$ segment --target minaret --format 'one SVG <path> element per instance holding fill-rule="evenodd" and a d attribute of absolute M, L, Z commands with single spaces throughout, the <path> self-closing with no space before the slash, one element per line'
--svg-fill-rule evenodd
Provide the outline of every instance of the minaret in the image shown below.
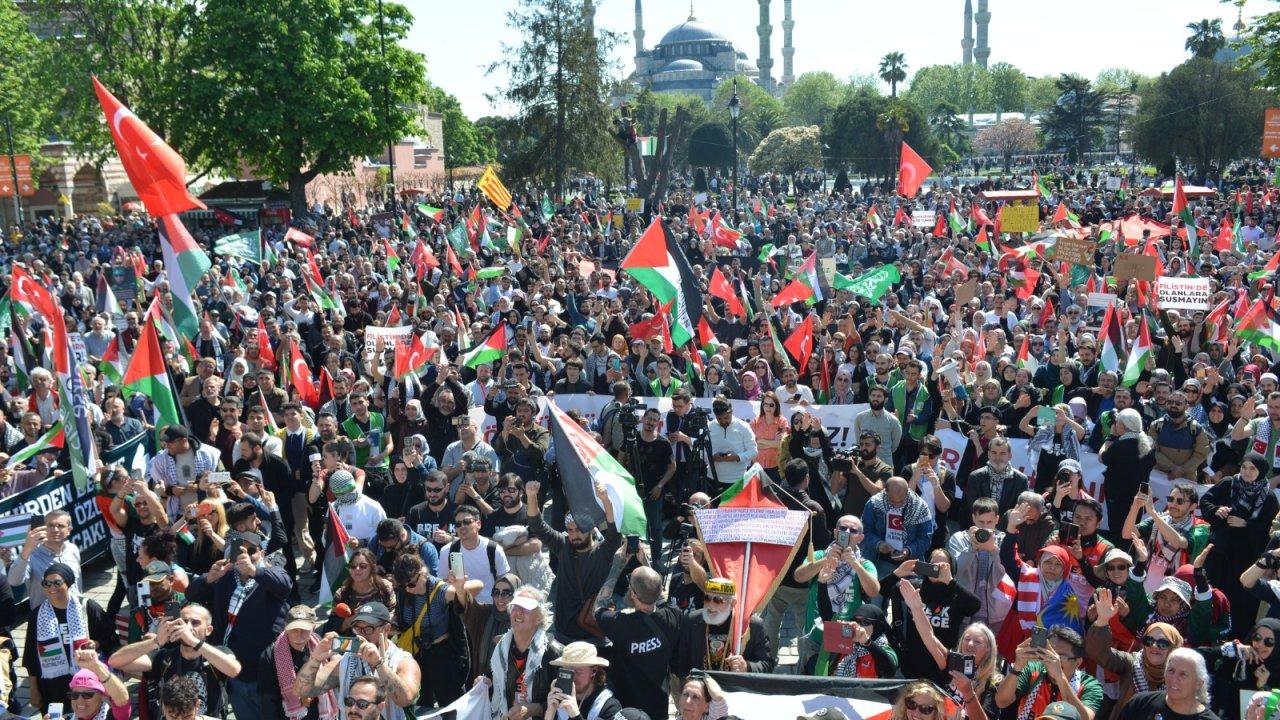
<path fill-rule="evenodd" d="M 773 82 L 771 72 L 773 63 L 770 53 L 770 43 L 772 29 L 769 18 L 769 6 L 770 0 L 759 0 L 760 14 L 760 22 L 757 29 L 759 37 L 759 43 L 760 51 L 758 63 L 759 75 L 758 84 L 768 92 L 773 92 Z"/>
<path fill-rule="evenodd" d="M 635 54 L 637 57 L 643 55 L 644 51 L 644 38 L 642 0 L 635 0 L 635 6 L 634 10 L 635 18 L 635 28 L 633 33 L 635 41 Z"/>
<path fill-rule="evenodd" d="M 788 87 L 794 82 L 793 65 L 794 48 L 792 44 L 792 33 L 794 26 L 791 12 L 792 8 L 792 0 L 784 0 L 784 18 L 782 23 L 783 33 L 783 45 L 782 49 L 783 59 L 783 66 L 782 83 Z"/>
<path fill-rule="evenodd" d="M 977 44 L 974 54 L 974 58 L 978 65 L 984 69 L 987 69 L 990 50 L 988 43 L 988 28 L 991 14 L 988 10 L 988 0 L 978 0 L 978 11 L 975 16 L 977 28 Z"/>
<path fill-rule="evenodd" d="M 972 0 L 965 0 L 964 9 L 964 26 L 962 40 L 962 61 L 963 65 L 972 65 L 974 41 L 972 30 L 973 21 L 972 4 Z"/>

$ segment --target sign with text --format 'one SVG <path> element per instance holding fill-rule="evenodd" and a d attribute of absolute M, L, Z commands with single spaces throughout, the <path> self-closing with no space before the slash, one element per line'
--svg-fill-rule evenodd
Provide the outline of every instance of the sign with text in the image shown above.
<path fill-rule="evenodd" d="M 123 309 L 132 305 L 138 294 L 138 280 L 134 267 L 122 265 L 111 265 L 110 270 L 110 284 L 112 292 Z"/>
<path fill-rule="evenodd" d="M 1092 292 L 1088 294 L 1087 303 L 1089 307 L 1102 307 L 1104 308 L 1117 301 L 1117 295 L 1113 293 L 1108 293 Z"/>
<path fill-rule="evenodd" d="M 72 527 L 69 540 L 79 547 L 82 565 L 87 565 L 89 561 L 108 550 L 109 537 L 102 513 L 96 502 L 96 487 L 92 484 L 82 491 L 75 487 L 72 472 L 66 472 L 48 479 L 28 489 L 0 500 L 0 516 L 22 515 L 42 517 L 55 510 L 66 510 L 71 516 Z M 25 586 L 20 585 L 13 588 L 14 599 L 21 601 L 26 595 Z"/>
<path fill-rule="evenodd" d="M 395 344 L 409 344 L 413 330 L 412 326 L 387 327 L 373 326 L 365 326 L 365 351 L 374 352 L 376 340 L 381 337 L 384 345 L 384 350 L 391 347 Z"/>
<path fill-rule="evenodd" d="M 35 194 L 35 184 L 32 178 L 31 162 L 30 155 L 0 155 L 0 197 L 13 197 L 15 193 L 21 197 L 29 197 Z"/>
<path fill-rule="evenodd" d="M 1113 270 L 1117 281 L 1133 279 L 1145 281 L 1155 281 L 1155 257 L 1147 255 L 1138 255 L 1125 253 L 1116 257 Z"/>
<path fill-rule="evenodd" d="M 911 215 L 913 227 L 930 228 L 935 227 L 936 221 L 936 211 L 928 210 L 914 210 Z"/>
<path fill-rule="evenodd" d="M 1261 156 L 1265 158 L 1275 158 L 1280 157 L 1280 107 L 1265 109 Z"/>
<path fill-rule="evenodd" d="M 1089 238 L 1060 237 L 1054 245 L 1054 259 L 1058 261 L 1087 266 L 1093 266 L 1095 252 L 1098 244 Z"/>
<path fill-rule="evenodd" d="M 788 510 L 783 508 L 709 508 L 696 510 L 696 517 L 705 543 L 753 542 L 767 544 L 792 546 L 799 535 L 805 528 L 809 518 L 808 512 Z"/>
<path fill-rule="evenodd" d="M 1037 203 L 1023 204 L 1011 204 L 1004 205 L 1001 214 L 1001 231 L 1008 233 L 1018 232 L 1033 233 L 1039 231 L 1039 207 Z"/>
<path fill-rule="evenodd" d="M 1109 191 L 1117 191 L 1121 189 L 1122 178 L 1118 177 L 1108 177 L 1106 180 L 1106 189 Z"/>
<path fill-rule="evenodd" d="M 1202 311 L 1208 309 L 1212 292 L 1209 278 L 1194 278 L 1162 277 L 1156 282 L 1157 298 L 1161 308 L 1166 309 L 1185 309 Z"/>

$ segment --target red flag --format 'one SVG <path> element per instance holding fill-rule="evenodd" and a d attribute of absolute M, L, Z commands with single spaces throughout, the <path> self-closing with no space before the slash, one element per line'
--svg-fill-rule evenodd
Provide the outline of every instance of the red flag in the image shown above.
<path fill-rule="evenodd" d="M 994 222 L 995 233 L 997 237 L 1002 233 L 1002 218 L 1005 205 L 1001 204 L 998 208 Z"/>
<path fill-rule="evenodd" d="M 813 315 L 809 314 L 806 318 L 792 333 L 783 344 L 785 348 L 798 362 L 798 368 L 802 371 L 807 370 L 807 363 L 812 353 L 813 347 Z"/>
<path fill-rule="evenodd" d="M 1046 323 L 1055 319 L 1056 317 L 1054 304 L 1051 297 L 1045 299 L 1046 300 L 1043 308 L 1038 320 L 1039 327 L 1042 328 L 1046 327 Z"/>
<path fill-rule="evenodd" d="M 149 213 L 155 217 L 180 213 L 192 209 L 204 209 L 206 205 L 188 192 L 186 185 L 186 169 L 184 160 L 101 84 L 96 77 L 91 80 L 110 129 L 113 141 L 131 183 Z"/>
<path fill-rule="evenodd" d="M 64 315 L 61 307 L 55 300 L 50 291 L 39 285 L 27 271 L 15 264 L 13 267 L 10 294 L 14 301 L 30 305 L 36 314 L 43 317 L 52 337 L 52 345 L 56 372 L 65 375 L 69 370 L 66 348 L 68 342 Z"/>
<path fill-rule="evenodd" d="M 796 279 L 783 288 L 770 302 L 773 307 L 778 308 L 798 302 L 806 301 L 814 296 L 813 290 L 806 284 Z"/>
<path fill-rule="evenodd" d="M 1033 295 L 1041 273 L 1038 271 L 1028 266 L 1025 270 L 1022 285 L 1015 290 L 1015 294 L 1019 299 L 1026 300 Z"/>
<path fill-rule="evenodd" d="M 478 254 L 480 250 L 479 240 L 485 225 L 485 218 L 480 204 L 477 204 L 466 221 L 466 226 L 473 250 Z"/>
<path fill-rule="evenodd" d="M 1234 229 L 1231 217 L 1228 213 L 1220 226 L 1219 231 L 1215 240 L 1215 252 L 1219 252 L 1231 250 L 1234 239 Z"/>
<path fill-rule="evenodd" d="M 322 406 L 326 403 L 334 399 L 334 395 L 332 383 L 332 377 L 327 368 L 322 365 L 320 373 L 318 400 L 319 405 Z"/>
<path fill-rule="evenodd" d="M 296 228 L 289 227 L 284 237 L 284 241 L 290 241 L 299 246 L 309 250 L 313 248 L 315 244 L 314 238 L 310 235 Z"/>
<path fill-rule="evenodd" d="M 738 240 L 741 238 L 741 233 L 726 226 L 718 210 L 713 215 L 711 221 L 712 238 L 714 245 L 721 247 L 725 247 L 731 250 L 737 249 Z"/>
<path fill-rule="evenodd" d="M 932 171 L 927 162 L 904 141 L 901 147 L 901 156 L 897 192 L 908 198 L 914 197 Z"/>
<path fill-rule="evenodd" d="M 971 216 L 976 223 L 981 226 L 991 225 L 992 221 L 986 214 L 979 203 L 975 201 L 971 206 Z"/>
<path fill-rule="evenodd" d="M 947 227 L 946 216 L 940 212 L 937 215 L 937 219 L 934 227 L 932 233 L 934 237 L 943 237 L 947 231 Z"/>
<path fill-rule="evenodd" d="M 1051 223 L 1056 225 L 1061 222 L 1065 222 L 1069 220 L 1068 213 L 1068 209 L 1064 202 L 1060 202 L 1055 210 Z"/>
<path fill-rule="evenodd" d="M 900 205 L 896 210 L 892 225 L 895 226 L 901 225 L 908 226 L 912 223 L 909 218 Z"/>
<path fill-rule="evenodd" d="M 392 310 L 387 319 L 387 326 L 394 327 L 401 325 L 402 319 L 400 311 L 397 303 L 392 305 Z"/>
<path fill-rule="evenodd" d="M 269 369 L 274 369 L 277 365 L 277 360 L 269 338 L 267 332 L 263 318 L 260 315 L 258 319 L 257 336 L 260 348 L 259 353 L 263 365 Z"/>
<path fill-rule="evenodd" d="M 407 375 L 415 372 L 425 365 L 437 351 L 437 347 L 427 348 L 416 333 L 412 333 L 410 343 L 397 343 L 395 350 L 395 363 L 394 372 L 397 379 L 403 378 Z"/>
<path fill-rule="evenodd" d="M 987 351 L 985 340 L 985 330 L 980 327 L 977 330 L 977 340 L 973 345 L 972 352 L 969 358 L 970 365 L 978 362 L 986 359 Z"/>
<path fill-rule="evenodd" d="M 320 395 L 313 381 L 310 369 L 297 342 L 290 342 L 291 353 L 290 370 L 292 387 L 297 391 L 297 396 L 300 401 L 312 409 L 317 409 L 320 405 Z"/>
<path fill-rule="evenodd" d="M 664 310 L 660 309 L 650 319 L 641 321 L 630 325 L 629 330 L 630 337 L 647 341 L 662 334 L 662 327 L 665 322 Z"/>
<path fill-rule="evenodd" d="M 461 276 L 463 271 L 458 259 L 451 246 L 446 245 L 446 261 L 448 264 L 451 272 L 456 276 Z"/>
<path fill-rule="evenodd" d="M 747 314 L 737 294 L 722 272 L 718 265 L 714 270 L 710 282 L 709 291 L 712 296 L 724 300 L 729 311 L 734 315 L 746 318 Z"/>
<path fill-rule="evenodd" d="M 952 249 L 948 247 L 939 258 L 935 267 L 941 267 L 944 278 L 952 278 L 956 272 L 963 272 L 967 279 L 970 270 L 968 266 L 954 257 Z"/>
<path fill-rule="evenodd" d="M 705 227 L 706 222 L 710 217 L 710 211 L 699 210 L 696 206 L 691 206 L 688 213 L 689 223 L 697 233 L 701 234 Z"/>

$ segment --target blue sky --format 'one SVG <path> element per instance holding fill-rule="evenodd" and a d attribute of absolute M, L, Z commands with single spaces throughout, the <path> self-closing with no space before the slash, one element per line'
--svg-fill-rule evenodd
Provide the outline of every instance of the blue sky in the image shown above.
<path fill-rule="evenodd" d="M 1066 3 L 1041 0 L 989 0 L 991 63 L 1008 61 L 1032 76 L 1072 71 L 1092 78 L 1104 68 L 1123 67 L 1154 76 L 1186 60 L 1186 23 L 1205 18 L 1221 18 L 1228 37 L 1236 17 L 1236 5 L 1212 0 L 1074 0 Z M 923 66 L 960 61 L 963 0 L 793 0 L 795 74 L 825 69 L 840 77 L 873 72 L 881 56 L 890 51 L 904 51 L 911 72 Z M 430 80 L 458 97 L 465 112 L 473 118 L 499 111 L 486 99 L 506 80 L 502 74 L 486 72 L 486 65 L 500 56 L 502 44 L 518 45 L 520 37 L 506 25 L 507 12 L 517 6 L 517 0 L 402 0 L 417 18 L 407 46 L 426 55 Z M 755 60 L 758 55 L 756 0 L 693 0 L 693 12 L 699 20 L 715 27 Z M 597 25 L 625 34 L 615 53 L 619 74 L 633 71 L 634 0 L 598 0 Z M 691 11 L 687 0 L 644 0 L 645 46 L 652 47 L 669 28 L 685 20 Z M 774 77 L 781 75 L 782 0 L 772 0 Z M 1263 0 L 1246 0 L 1244 18 L 1274 9 Z"/>

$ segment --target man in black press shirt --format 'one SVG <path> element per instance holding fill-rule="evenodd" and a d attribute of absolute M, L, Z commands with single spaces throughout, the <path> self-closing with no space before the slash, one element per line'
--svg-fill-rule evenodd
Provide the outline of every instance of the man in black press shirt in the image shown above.
<path fill-rule="evenodd" d="M 619 701 L 625 706 L 643 709 L 652 720 L 666 720 L 668 707 L 668 669 L 676 651 L 676 642 L 687 616 L 672 606 L 658 606 L 662 593 L 662 577 L 654 569 L 642 566 L 631 572 L 628 593 L 632 609 L 619 612 L 610 607 L 612 598 L 609 593 L 600 592 L 594 612 L 598 623 L 606 638 L 613 642 L 613 650 L 610 683 Z"/>
<path fill-rule="evenodd" d="M 449 481 L 443 473 L 437 470 L 427 474 L 424 487 L 426 500 L 410 508 L 406 516 L 405 524 L 416 533 L 431 540 L 438 550 L 453 540 L 455 506 L 448 494 Z"/>

